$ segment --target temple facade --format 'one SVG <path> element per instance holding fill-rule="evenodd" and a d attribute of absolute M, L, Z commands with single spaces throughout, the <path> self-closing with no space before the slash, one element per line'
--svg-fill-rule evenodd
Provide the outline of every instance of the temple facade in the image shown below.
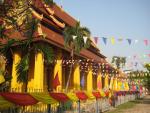
<path fill-rule="evenodd" d="M 28 83 L 22 83 L 18 82 L 17 77 L 18 76 L 16 68 L 17 65 L 23 57 L 24 53 L 25 52 L 20 49 L 20 45 L 15 45 L 13 48 L 13 52 L 12 57 L 7 65 L 8 70 L 10 75 L 12 75 L 11 84 L 10 90 L 14 92 L 22 92 L 26 86 L 28 92 L 33 92 L 54 91 L 61 92 L 65 91 L 66 87 L 70 90 L 76 91 L 83 90 L 91 91 L 100 89 L 104 88 L 109 89 L 110 79 L 112 76 L 121 74 L 118 70 L 114 69 L 106 60 L 106 57 L 100 53 L 100 51 L 97 47 L 91 37 L 90 40 L 91 42 L 89 48 L 83 49 L 79 53 L 73 52 L 74 59 L 71 59 L 71 53 L 72 49 L 68 47 L 65 47 L 64 42 L 63 32 L 65 27 L 69 26 L 73 27 L 77 24 L 77 20 L 76 20 L 64 11 L 63 9 L 56 5 L 49 6 L 45 4 L 41 3 L 41 1 L 35 1 L 30 9 L 33 17 L 39 20 L 40 22 L 38 25 L 37 31 L 33 39 L 32 43 L 40 46 L 45 45 L 49 45 L 55 53 L 53 53 L 54 59 L 50 64 L 46 63 L 45 57 L 43 53 L 39 51 L 35 52 L 31 51 L 29 68 L 28 75 Z M 72 64 L 72 69 L 70 78 L 69 79 L 70 68 Z M 19 37 L 21 35 L 18 33 L 12 34 Z M 22 38 L 23 41 L 27 39 Z M 20 18 L 20 23 L 22 23 Z M 10 38 L 12 37 L 14 36 L 10 36 Z"/>

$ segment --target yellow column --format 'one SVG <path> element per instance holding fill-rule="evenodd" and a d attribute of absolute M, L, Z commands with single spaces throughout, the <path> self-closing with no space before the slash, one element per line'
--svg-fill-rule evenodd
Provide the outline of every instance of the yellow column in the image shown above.
<path fill-rule="evenodd" d="M 109 82 L 108 78 L 108 74 L 106 72 L 105 76 L 105 80 L 104 85 L 105 83 L 104 88 L 108 89 L 109 87 L 108 80 Z"/>
<path fill-rule="evenodd" d="M 116 87 L 118 86 L 117 82 L 117 78 L 114 78 L 113 83 L 113 90 L 116 91 L 117 91 L 118 88 Z"/>
<path fill-rule="evenodd" d="M 102 80 L 101 76 L 102 78 L 100 71 L 98 72 L 97 81 L 97 89 L 100 90 L 102 89 Z"/>
<path fill-rule="evenodd" d="M 0 71 L 3 71 L 1 72 L 0 73 L 0 84 L 4 82 L 5 82 L 5 80 L 4 76 L 2 72 L 5 71 L 6 61 L 4 57 L 0 55 Z"/>
<path fill-rule="evenodd" d="M 117 86 L 118 84 L 117 88 L 119 89 L 116 90 L 121 91 L 121 89 L 122 83 L 120 79 L 117 80 Z"/>
<path fill-rule="evenodd" d="M 56 75 L 58 72 L 58 76 L 60 83 L 60 84 L 57 88 L 56 90 L 58 91 L 62 91 L 62 51 L 60 50 L 58 50 L 57 58 L 56 63 L 54 67 L 54 79 Z"/>
<path fill-rule="evenodd" d="M 93 80 L 92 71 L 92 67 L 90 66 L 88 71 L 87 80 L 87 91 L 92 91 L 93 89 Z"/>
<path fill-rule="evenodd" d="M 38 52 L 35 56 L 35 61 L 34 76 L 34 89 L 38 89 L 39 91 L 43 91 L 43 87 L 44 75 L 44 57 L 42 53 L 40 52 Z"/>
<path fill-rule="evenodd" d="M 14 52 L 13 56 L 13 60 L 12 73 L 11 87 L 11 90 L 16 91 L 14 90 L 19 91 L 21 91 L 23 83 L 22 85 L 22 83 L 18 83 L 17 80 L 17 76 L 16 67 L 19 62 L 20 62 L 21 58 L 21 53 L 19 52 Z"/>
<path fill-rule="evenodd" d="M 113 88 L 113 83 L 114 79 L 113 81 L 114 77 L 111 77 L 109 88 L 112 90 Z"/>
<path fill-rule="evenodd" d="M 76 90 L 80 90 L 80 67 L 79 63 L 76 63 L 74 70 L 73 76 L 74 76 L 73 80 L 74 86 L 75 91 Z"/>

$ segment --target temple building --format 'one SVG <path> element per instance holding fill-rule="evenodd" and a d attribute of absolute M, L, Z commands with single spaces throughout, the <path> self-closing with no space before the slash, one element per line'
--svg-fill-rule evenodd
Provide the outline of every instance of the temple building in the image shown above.
<path fill-rule="evenodd" d="M 45 4 L 43 4 L 39 1 L 36 1 L 30 9 L 34 18 L 36 18 L 41 21 L 38 25 L 37 31 L 32 43 L 40 44 L 38 46 L 45 45 L 50 45 L 54 52 L 54 58 L 53 63 L 47 64 L 44 56 L 42 52 L 38 51 L 39 52 L 33 52 L 31 51 L 29 68 L 28 75 L 27 92 L 34 92 L 53 91 L 64 92 L 66 88 L 68 79 L 69 80 L 68 89 L 73 91 L 84 90 L 91 91 L 99 89 L 106 87 L 109 88 L 110 76 L 113 76 L 112 72 L 116 74 L 119 72 L 111 66 L 106 60 L 106 57 L 100 53 L 100 51 L 92 39 L 91 37 L 90 40 L 91 42 L 89 48 L 81 50 L 79 54 L 74 51 L 74 57 L 72 60 L 70 54 L 72 49 L 65 47 L 64 42 L 63 31 L 66 26 L 74 27 L 78 21 L 73 18 L 57 5 L 48 6 Z M 17 79 L 17 75 L 16 66 L 20 61 L 25 52 L 20 50 L 20 45 L 15 45 L 13 48 L 13 53 L 10 60 L 7 65 L 9 72 L 12 76 L 11 83 L 11 91 L 15 92 L 22 92 L 25 87 L 25 83 L 19 83 Z M 73 67 L 70 78 L 69 77 L 71 63 Z M 19 37 L 21 35 L 18 33 L 12 34 L 16 37 Z M 106 83 L 105 77 L 108 78 Z M 41 35 L 46 35 L 42 38 Z M 24 37 L 22 40 L 26 40 Z M 42 4 L 42 8 L 41 5 Z"/>

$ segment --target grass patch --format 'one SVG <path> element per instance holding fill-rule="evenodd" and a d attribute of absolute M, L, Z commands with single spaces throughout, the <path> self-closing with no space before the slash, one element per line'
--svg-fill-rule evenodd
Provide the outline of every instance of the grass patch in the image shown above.
<path fill-rule="evenodd" d="M 106 112 L 108 113 L 122 113 L 122 110 L 128 109 L 133 107 L 137 104 L 135 102 L 131 101 L 126 103 L 125 103 L 118 106 L 113 110 L 111 111 Z"/>

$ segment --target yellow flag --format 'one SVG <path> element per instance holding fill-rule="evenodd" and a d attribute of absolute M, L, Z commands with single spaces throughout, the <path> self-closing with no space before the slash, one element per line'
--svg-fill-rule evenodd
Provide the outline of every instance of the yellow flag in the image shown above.
<path fill-rule="evenodd" d="M 117 89 L 119 91 L 121 91 L 122 87 L 121 89 L 122 83 L 119 79 L 118 79 L 117 83 L 118 82 L 117 86 L 118 84 Z"/>
<path fill-rule="evenodd" d="M 1 96 L 0 97 L 0 108 L 1 110 L 15 106 L 14 104 L 8 101 Z"/>
<path fill-rule="evenodd" d="M 116 91 L 117 91 L 117 78 L 114 78 L 113 85 L 113 90 Z"/>
<path fill-rule="evenodd" d="M 67 94 L 67 95 L 71 101 L 73 101 L 77 102 L 79 100 L 75 93 L 70 92 L 68 93 Z"/>
<path fill-rule="evenodd" d="M 113 79 L 115 78 L 111 77 L 109 88 L 112 89 L 113 89 Z"/>
<path fill-rule="evenodd" d="M 125 90 L 128 91 L 129 90 L 129 86 L 127 81 L 125 81 Z"/>
<path fill-rule="evenodd" d="M 104 85 L 105 83 L 104 88 L 108 89 L 109 88 L 108 85 L 108 74 L 105 74 L 105 80 Z"/>
<path fill-rule="evenodd" d="M 5 80 L 5 79 L 3 75 L 0 75 L 0 84 L 6 81 Z"/>
<path fill-rule="evenodd" d="M 94 94 L 93 96 L 92 92 L 86 91 L 88 92 L 85 92 L 89 99 L 95 99 Z"/>
<path fill-rule="evenodd" d="M 111 39 L 111 43 L 114 45 L 115 44 L 115 40 L 113 36 Z"/>
<path fill-rule="evenodd" d="M 40 92 L 42 93 L 30 93 L 30 95 L 34 97 L 34 98 L 40 102 L 42 102 L 46 104 L 52 104 L 59 103 L 49 95 L 50 94 L 45 92 L 45 93 Z"/>

